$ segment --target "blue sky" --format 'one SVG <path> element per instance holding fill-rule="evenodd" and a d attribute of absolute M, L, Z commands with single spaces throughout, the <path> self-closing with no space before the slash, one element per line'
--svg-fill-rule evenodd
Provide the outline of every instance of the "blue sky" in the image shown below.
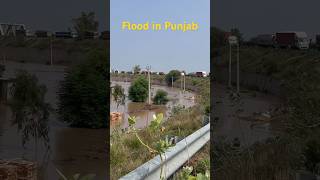
<path fill-rule="evenodd" d="M 202 71 L 209 71 L 210 67 L 210 4 L 209 0 L 148 0 L 111 0 L 110 4 L 111 10 L 111 23 L 110 27 L 111 33 L 111 44 L 110 48 L 111 64 L 111 69 L 123 70 L 130 71 L 134 65 L 139 65 L 144 69 L 147 65 L 151 65 L 153 71 L 162 71 L 166 72 L 172 69 L 186 70 L 187 72 Z M 122 21 L 128 21 L 134 23 L 156 22 L 163 24 L 166 20 L 174 23 L 195 22 L 199 23 L 199 30 L 189 32 L 157 31 L 131 31 L 121 30 L 121 25 Z"/>

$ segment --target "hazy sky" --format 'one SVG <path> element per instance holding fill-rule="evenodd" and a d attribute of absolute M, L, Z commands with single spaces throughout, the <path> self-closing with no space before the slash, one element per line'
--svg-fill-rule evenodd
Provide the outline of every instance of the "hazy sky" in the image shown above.
<path fill-rule="evenodd" d="M 42 30 L 62 31 L 67 30 L 68 27 L 72 27 L 71 21 L 73 17 L 78 17 L 82 11 L 91 11 L 95 12 L 100 24 L 99 31 L 107 29 L 107 18 L 106 14 L 109 7 L 107 7 L 107 0 L 1 0 L 0 13 L 0 22 L 8 23 L 20 23 L 24 24 L 29 28 L 33 30 Z"/>
<path fill-rule="evenodd" d="M 200 71 L 209 71 L 210 55 L 209 42 L 210 38 L 209 26 L 210 28 L 210 9 L 209 0 L 160 0 L 156 1 L 144 0 L 111 0 L 111 47 L 110 51 L 111 57 L 111 68 L 126 71 L 132 70 L 132 67 L 137 64 L 144 68 L 148 65 L 152 65 L 152 70 L 157 71 L 168 71 L 172 69 L 186 70 L 187 72 Z M 170 21 L 174 23 L 192 22 L 193 21 L 199 23 L 200 29 L 195 32 L 150 31 L 127 31 L 121 30 L 121 21 L 129 21 L 135 23 L 155 22 L 162 23 L 166 21 Z"/>
<path fill-rule="evenodd" d="M 257 34 L 266 33 L 270 33 L 278 31 L 306 31 L 312 39 L 315 34 L 320 34 L 320 25 L 319 21 L 320 13 L 320 0 L 305 0 L 307 1 L 299 0 L 215 0 L 211 2 L 212 10 L 212 25 L 228 30 L 232 27 L 238 27 L 244 34 L 247 39 Z"/>

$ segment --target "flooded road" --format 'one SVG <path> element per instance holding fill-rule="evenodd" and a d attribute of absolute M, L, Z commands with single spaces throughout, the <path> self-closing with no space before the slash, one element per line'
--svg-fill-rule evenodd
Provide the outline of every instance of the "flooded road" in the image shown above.
<path fill-rule="evenodd" d="M 162 86 L 156 85 L 152 85 L 151 90 L 151 96 L 153 97 L 156 93 L 156 91 L 160 89 L 166 91 L 168 94 L 169 102 L 165 105 L 162 106 L 158 105 L 153 105 L 151 109 L 146 108 L 146 103 L 142 103 L 132 102 L 126 97 L 126 101 L 125 105 L 119 105 L 118 109 L 116 104 L 113 100 L 112 96 L 110 96 L 111 100 L 111 107 L 110 112 L 119 112 L 124 113 L 124 120 L 121 122 L 112 124 L 112 127 L 119 126 L 122 128 L 128 127 L 128 122 L 127 120 L 129 115 L 138 117 L 137 118 L 136 128 L 143 128 L 147 126 L 151 122 L 153 114 L 163 113 L 166 120 L 169 116 L 173 107 L 178 105 L 183 106 L 187 108 L 195 105 L 195 94 L 185 91 L 187 92 L 182 93 L 180 89 Z M 113 86 L 117 84 L 122 86 L 124 88 L 126 96 L 128 95 L 128 90 L 130 86 L 131 82 L 116 82 L 114 81 L 110 84 Z"/>
<path fill-rule="evenodd" d="M 43 168 L 40 172 L 41 177 L 38 179 L 51 180 L 58 180 L 58 175 L 55 169 L 58 169 L 67 176 L 71 176 L 77 173 L 86 174 L 92 173 L 96 175 L 96 179 L 101 180 L 107 179 L 106 170 L 108 166 L 106 160 L 107 155 L 106 150 L 107 145 L 105 138 L 108 135 L 106 129 L 99 129 L 97 130 L 91 129 L 71 128 L 66 124 L 58 120 L 55 113 L 51 114 L 49 123 L 50 131 L 49 135 L 51 148 L 48 153 L 40 141 L 38 145 L 37 156 L 35 153 L 34 143 L 32 139 L 28 142 L 25 149 L 22 147 L 21 134 L 17 134 L 17 127 L 11 125 L 11 115 L 10 108 L 6 105 L 1 104 L 0 107 L 0 159 L 9 159 L 24 158 L 32 161 L 37 159 L 37 161 Z M 23 69 L 36 75 L 39 79 L 39 83 L 47 85 L 47 91 L 46 100 L 48 102 L 55 108 L 57 107 L 57 94 L 59 87 L 59 82 L 64 79 L 65 72 L 66 68 L 62 66 L 49 66 L 37 64 L 31 64 L 17 63 L 8 61 L 6 64 L 6 69 L 4 77 L 12 78 L 17 69 Z"/>
<path fill-rule="evenodd" d="M 215 137 L 224 137 L 228 140 L 232 140 L 236 138 L 240 140 L 241 144 L 245 145 L 249 145 L 255 142 L 263 140 L 276 134 L 277 122 L 273 122 L 269 115 L 272 111 L 281 105 L 280 99 L 274 96 L 253 91 L 247 91 L 241 92 L 241 97 L 239 101 L 237 101 L 231 98 L 229 91 L 225 85 L 214 83 L 214 88 L 213 92 L 214 100 L 214 116 L 213 118 L 217 119 L 217 123 L 214 129 Z"/>

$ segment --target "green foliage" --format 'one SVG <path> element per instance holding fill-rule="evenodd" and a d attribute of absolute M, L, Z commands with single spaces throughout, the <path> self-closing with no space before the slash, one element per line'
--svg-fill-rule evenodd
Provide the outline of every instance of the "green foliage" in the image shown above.
<path fill-rule="evenodd" d="M 140 76 L 133 82 L 129 88 L 129 99 L 133 101 L 134 102 L 145 102 L 148 96 L 148 82 L 144 77 Z"/>
<path fill-rule="evenodd" d="M 117 104 L 117 109 L 121 103 L 121 105 L 124 105 L 125 103 L 125 97 L 126 97 L 124 92 L 124 88 L 121 87 L 123 86 L 121 86 L 117 84 L 116 84 L 113 89 L 112 95 L 114 100 Z"/>
<path fill-rule="evenodd" d="M 65 80 L 61 83 L 61 87 L 59 93 L 59 106 L 58 110 L 61 120 L 66 122 L 75 127 L 96 128 L 103 128 L 107 127 L 107 123 L 106 118 L 108 115 L 108 109 L 107 105 L 109 100 L 107 96 L 107 90 L 109 78 L 108 76 L 109 72 L 107 68 L 108 66 L 108 59 L 104 51 L 92 51 L 88 56 L 86 62 L 74 68 L 66 75 Z"/>
<path fill-rule="evenodd" d="M 165 105 L 169 100 L 167 96 L 169 94 L 165 91 L 160 89 L 161 90 L 157 90 L 156 94 L 153 100 L 154 104 L 159 105 Z"/>
<path fill-rule="evenodd" d="M 181 76 L 181 72 L 178 70 L 172 70 L 167 74 L 165 75 L 165 79 L 167 83 L 168 86 L 171 86 L 172 85 L 172 81 L 174 82 L 180 78 Z"/>
<path fill-rule="evenodd" d="M 135 65 L 133 68 L 134 75 L 135 74 L 136 74 L 140 73 L 141 69 L 139 65 Z"/>
<path fill-rule="evenodd" d="M 95 14 L 94 12 L 90 12 L 86 13 L 87 12 L 82 12 L 80 17 L 76 18 L 75 17 L 72 21 L 73 23 L 73 27 L 78 34 L 80 38 L 83 38 L 86 32 L 96 32 L 98 29 L 99 24 L 98 21 L 95 20 Z"/>
<path fill-rule="evenodd" d="M 226 44 L 225 33 L 224 31 L 218 28 L 214 27 L 212 27 L 211 30 L 212 37 L 211 38 L 211 47 L 214 49 L 219 48 L 225 45 Z"/>
<path fill-rule="evenodd" d="M 175 178 L 175 179 L 180 180 L 209 180 L 210 178 L 210 174 L 208 170 L 204 173 L 206 174 L 199 173 L 195 176 L 191 175 L 193 171 L 193 167 L 185 166 L 187 167 L 183 167 L 182 171 L 178 173 L 176 177 Z"/>
<path fill-rule="evenodd" d="M 18 126 L 18 131 L 22 131 L 22 139 L 23 147 L 29 140 L 30 136 L 34 138 L 36 142 L 39 138 L 43 139 L 44 144 L 49 148 L 49 135 L 48 137 L 49 129 L 48 124 L 50 112 L 51 108 L 49 104 L 45 102 L 45 95 L 47 91 L 46 86 L 38 84 L 38 80 L 36 76 L 32 75 L 25 71 L 17 72 L 15 81 L 14 81 L 10 90 L 11 97 L 10 104 L 9 103 L 12 113 L 13 119 L 12 124 Z"/>

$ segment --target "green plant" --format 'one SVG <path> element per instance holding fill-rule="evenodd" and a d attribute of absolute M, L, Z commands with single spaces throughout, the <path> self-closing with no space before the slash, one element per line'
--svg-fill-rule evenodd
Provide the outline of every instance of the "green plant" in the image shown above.
<path fill-rule="evenodd" d="M 125 96 L 126 98 L 124 91 L 124 87 L 123 89 L 120 85 L 116 84 L 113 88 L 113 90 L 112 94 L 113 98 L 117 105 L 117 109 L 121 103 L 122 106 L 123 105 L 125 104 Z"/>
<path fill-rule="evenodd" d="M 2 77 L 5 70 L 5 65 L 0 64 L 0 77 Z"/>
<path fill-rule="evenodd" d="M 133 73 L 135 74 L 139 74 L 141 70 L 141 69 L 139 65 L 135 65 L 133 68 Z"/>
<path fill-rule="evenodd" d="M 24 147 L 26 143 L 29 140 L 30 136 L 34 138 L 35 144 L 35 159 L 37 158 L 37 154 L 38 138 L 42 139 L 47 148 L 49 148 L 49 129 L 48 124 L 50 113 L 51 108 L 49 104 L 45 102 L 45 95 L 47 91 L 46 86 L 38 84 L 38 80 L 36 76 L 32 75 L 25 71 L 19 71 L 16 75 L 15 81 L 14 81 L 10 90 L 11 98 L 9 103 L 12 113 L 13 119 L 12 124 L 18 126 L 18 131 L 22 131 L 22 143 Z"/>
<path fill-rule="evenodd" d="M 171 141 L 168 140 L 168 138 L 162 139 L 154 143 L 154 147 L 152 147 L 144 142 L 143 141 L 139 135 L 137 130 L 136 130 L 134 126 L 136 122 L 136 118 L 134 117 L 129 117 L 128 120 L 131 131 L 136 137 L 143 146 L 147 148 L 150 153 L 159 155 L 161 160 L 161 165 L 164 160 L 164 154 L 167 149 L 172 146 L 173 146 L 171 142 Z M 160 135 L 164 132 L 165 128 L 162 125 L 163 118 L 163 114 L 161 113 L 153 116 L 153 119 L 150 124 L 148 128 L 150 129 L 152 133 L 159 135 Z M 161 167 L 160 178 L 161 180 L 164 179 L 163 164 Z"/>
<path fill-rule="evenodd" d="M 195 176 L 192 175 L 193 169 L 193 167 L 189 166 L 185 166 L 187 167 L 183 167 L 182 171 L 178 173 L 176 177 L 175 178 L 175 179 L 180 180 L 209 180 L 210 178 L 210 174 L 208 170 L 204 173 L 206 174 L 201 173 L 197 173 L 197 175 Z"/>
<path fill-rule="evenodd" d="M 165 105 L 169 100 L 167 96 L 169 94 L 165 91 L 160 89 L 161 90 L 157 90 L 156 94 L 153 100 L 154 104 L 159 105 Z"/>
<path fill-rule="evenodd" d="M 58 109 L 59 115 L 61 120 L 66 122 L 75 127 L 96 128 L 103 128 L 107 127 L 107 123 L 106 118 L 108 115 L 108 109 L 107 105 L 109 101 L 107 89 L 108 85 L 109 77 L 108 79 L 109 70 L 107 69 L 108 65 L 108 59 L 104 51 L 93 51 L 89 53 L 89 54 L 85 62 L 74 68 L 66 75 L 65 80 L 61 82 L 61 86 L 59 92 L 59 100 Z"/>
<path fill-rule="evenodd" d="M 143 102 L 147 99 L 148 95 L 148 82 L 144 77 L 140 76 L 133 82 L 129 88 L 129 99 L 133 101 L 134 102 Z"/>

